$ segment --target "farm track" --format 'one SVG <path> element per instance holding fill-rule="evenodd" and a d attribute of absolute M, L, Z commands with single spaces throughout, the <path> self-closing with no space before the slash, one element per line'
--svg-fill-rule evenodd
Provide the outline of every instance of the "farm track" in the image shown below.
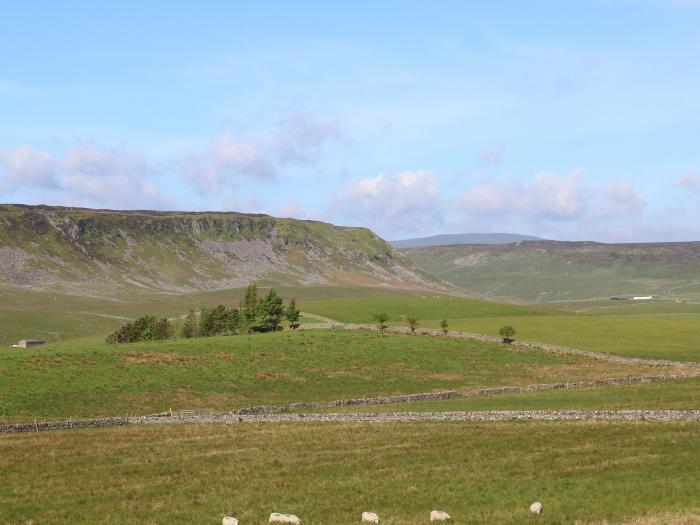
<path fill-rule="evenodd" d="M 575 355 L 610 362 L 640 365 L 671 367 L 689 369 L 700 369 L 700 362 L 627 357 L 601 352 L 590 351 L 531 341 L 513 341 L 512 346 L 543 350 L 549 353 Z M 322 322 L 302 324 L 299 328 L 303 330 L 324 329 L 370 330 L 379 331 L 375 325 L 365 324 L 342 323 L 311 314 L 304 314 L 305 316 L 316 319 L 326 319 Z M 497 337 L 461 331 L 449 331 L 445 334 L 440 329 L 417 328 L 413 334 L 459 338 L 502 344 L 502 340 Z M 406 327 L 389 326 L 384 332 L 389 333 L 409 334 L 413 333 Z"/>

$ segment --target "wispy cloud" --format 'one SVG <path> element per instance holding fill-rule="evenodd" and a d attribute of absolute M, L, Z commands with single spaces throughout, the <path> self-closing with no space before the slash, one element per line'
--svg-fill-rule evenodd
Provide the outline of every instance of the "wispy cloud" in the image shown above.
<path fill-rule="evenodd" d="M 696 175 L 690 172 L 685 173 L 678 179 L 677 184 L 678 185 L 689 190 L 694 191 L 700 192 L 700 175 Z"/>
<path fill-rule="evenodd" d="M 231 134 L 225 134 L 218 137 L 208 146 L 198 151 L 192 151 L 182 156 L 178 161 L 188 183 L 201 193 L 206 194 L 217 193 L 223 188 L 236 186 L 248 179 L 273 179 L 286 167 L 293 164 L 300 165 L 315 165 L 321 156 L 324 145 L 337 140 L 343 136 L 341 128 L 337 122 L 319 119 L 315 115 L 298 112 L 290 112 L 278 121 L 269 135 L 265 137 L 239 136 Z"/>

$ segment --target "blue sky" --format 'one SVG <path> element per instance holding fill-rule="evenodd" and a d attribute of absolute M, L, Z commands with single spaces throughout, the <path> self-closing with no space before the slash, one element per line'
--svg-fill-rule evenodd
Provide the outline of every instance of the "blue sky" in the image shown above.
<path fill-rule="evenodd" d="M 441 233 L 511 231 L 567 240 L 632 241 L 699 240 L 700 231 L 700 2 L 689 0 L 592 0 L 588 1 L 416 2 L 114 2 L 110 8 L 95 2 L 5 2 L 0 20 L 0 201 L 127 209 L 230 210 L 324 220 L 340 224 L 367 226 L 388 239 Z"/>

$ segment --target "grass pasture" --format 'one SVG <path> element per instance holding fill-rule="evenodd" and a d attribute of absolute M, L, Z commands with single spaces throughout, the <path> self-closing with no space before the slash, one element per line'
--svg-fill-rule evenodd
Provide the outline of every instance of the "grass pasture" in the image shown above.
<path fill-rule="evenodd" d="M 299 305 L 303 310 L 328 317 L 344 323 L 372 323 L 374 314 L 385 312 L 393 322 L 400 322 L 402 318 L 414 317 L 422 319 L 440 320 L 444 318 L 491 318 L 529 316 L 542 316 L 557 313 L 553 308 L 534 306 L 523 306 L 457 297 L 412 294 L 400 296 L 388 297 L 337 298 L 326 300 L 307 300 Z"/>
<path fill-rule="evenodd" d="M 223 410 L 261 404 L 275 404 L 451 389 L 473 389 L 481 387 L 581 380 L 660 373 L 664 369 L 598 361 L 576 356 L 559 356 L 538 351 L 452 338 L 403 335 L 380 336 L 371 331 L 313 330 L 248 336 L 218 337 L 108 346 L 98 339 L 75 340 L 22 350 L 0 349 L 0 419 L 13 420 L 68 418 L 154 413 L 169 409 L 213 408 Z"/>
<path fill-rule="evenodd" d="M 497 336 L 500 327 L 506 324 L 512 324 L 517 330 L 516 338 L 553 344 L 593 351 L 611 353 L 624 356 L 687 361 L 700 361 L 700 318 L 633 316 L 549 315 L 543 316 L 493 317 L 462 319 L 449 319 L 450 329 L 467 331 Z M 421 326 L 439 328 L 439 320 L 425 320 Z"/>
<path fill-rule="evenodd" d="M 344 525 L 358 522 L 362 511 L 373 510 L 383 518 L 382 523 L 400 525 L 428 523 L 428 512 L 435 507 L 451 513 L 454 524 L 588 524 L 619 523 L 691 525 L 700 515 L 696 481 L 700 476 L 700 425 L 687 423 L 662 424 L 654 423 L 522 422 L 518 423 L 330 424 L 163 426 L 134 426 L 0 437 L 0 521 L 7 524 L 50 523 L 55 525 L 83 523 L 158 524 L 220 523 L 223 514 L 235 514 L 243 524 L 264 523 L 272 510 L 297 513 L 305 525 Z M 531 515 L 527 506 L 537 499 L 545 505 L 542 516 Z"/>

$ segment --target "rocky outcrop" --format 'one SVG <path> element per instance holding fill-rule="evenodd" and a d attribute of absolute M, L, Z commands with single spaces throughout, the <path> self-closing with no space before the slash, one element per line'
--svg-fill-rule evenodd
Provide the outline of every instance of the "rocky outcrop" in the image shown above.
<path fill-rule="evenodd" d="M 418 269 L 408 258 L 392 250 L 390 245 L 366 228 L 341 227 L 326 223 L 229 212 L 176 212 L 99 210 L 42 206 L 0 205 L 0 286 L 81 294 L 109 294 L 133 290 L 184 292 L 242 287 L 256 280 L 283 285 L 328 284 L 355 284 L 448 289 L 448 285 Z"/>

